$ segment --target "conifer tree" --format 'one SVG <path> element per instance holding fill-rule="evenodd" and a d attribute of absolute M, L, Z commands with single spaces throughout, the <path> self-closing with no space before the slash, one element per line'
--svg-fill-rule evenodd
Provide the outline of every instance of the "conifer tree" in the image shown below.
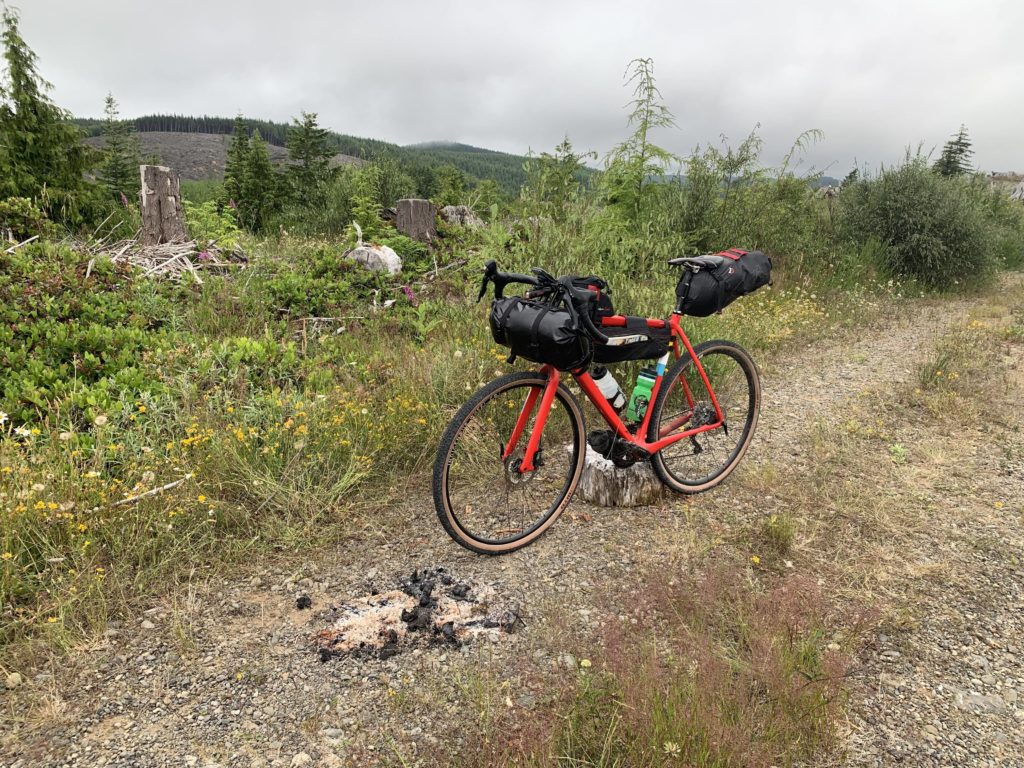
<path fill-rule="evenodd" d="M 0 198 L 18 196 L 36 200 L 52 218 L 77 224 L 96 202 L 95 187 L 84 176 L 93 164 L 93 155 L 83 143 L 81 131 L 69 123 L 70 114 L 53 103 L 45 93 L 51 87 L 37 71 L 37 58 L 19 33 L 17 12 L 5 6 L 2 16 L 3 32 L 0 36 L 6 68 L 0 88 Z"/>
<path fill-rule="evenodd" d="M 973 152 L 967 132 L 966 126 L 961 125 L 959 132 L 946 143 L 940 156 L 933 167 L 935 171 L 944 176 L 951 177 L 972 173 L 971 159 Z"/>
<path fill-rule="evenodd" d="M 458 205 L 462 204 L 466 195 L 467 180 L 464 172 L 453 165 L 445 165 L 436 169 L 435 174 L 438 191 L 434 199 L 439 206 Z"/>
<path fill-rule="evenodd" d="M 251 231 L 258 232 L 264 228 L 271 214 L 276 210 L 278 203 L 278 180 L 265 143 L 257 129 L 249 142 L 238 202 L 238 209 L 242 223 Z"/>
<path fill-rule="evenodd" d="M 247 125 L 241 115 L 235 117 L 232 139 L 227 152 L 223 195 L 225 204 L 237 206 L 242 196 L 242 187 L 249 151 L 249 138 Z"/>
<path fill-rule="evenodd" d="M 108 94 L 105 101 L 105 120 L 103 130 L 105 141 L 101 163 L 98 169 L 97 178 L 114 200 L 119 201 L 123 199 L 133 201 L 138 198 L 140 183 L 139 166 L 143 163 L 139 140 L 130 123 L 119 119 L 118 106 L 112 94 Z"/>
<path fill-rule="evenodd" d="M 288 175 L 295 201 L 302 206 L 322 206 L 326 196 L 327 184 L 332 176 L 330 161 L 333 154 L 328 144 L 328 132 L 319 126 L 316 113 L 301 112 L 301 120 L 295 118 L 288 134 L 287 147 L 291 163 L 288 169 Z"/>

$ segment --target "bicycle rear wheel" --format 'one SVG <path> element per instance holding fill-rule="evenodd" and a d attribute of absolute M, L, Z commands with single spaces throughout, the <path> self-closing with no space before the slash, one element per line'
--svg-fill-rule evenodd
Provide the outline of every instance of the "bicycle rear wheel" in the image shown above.
<path fill-rule="evenodd" d="M 460 545 L 475 552 L 494 555 L 508 553 L 532 543 L 548 529 L 566 507 L 581 475 L 584 457 L 584 420 L 579 404 L 564 385 L 559 385 L 544 429 L 533 472 L 518 472 L 547 380 L 544 375 L 533 371 L 505 375 L 484 386 L 467 401 L 449 424 L 439 446 L 433 474 L 433 495 L 437 515 L 446 532 Z M 517 420 L 531 393 L 536 393 L 534 412 L 511 456 L 502 458 Z"/>
<path fill-rule="evenodd" d="M 693 349 L 701 362 L 724 417 L 723 425 L 681 440 L 652 455 L 652 467 L 660 480 L 673 491 L 689 494 L 702 492 L 719 484 L 735 469 L 749 446 L 758 420 L 761 397 L 760 381 L 756 366 L 747 352 L 737 344 L 726 341 L 707 341 Z M 709 391 L 691 357 L 687 353 L 674 363 L 664 377 L 654 405 L 648 435 L 650 441 L 716 422 L 717 416 Z"/>

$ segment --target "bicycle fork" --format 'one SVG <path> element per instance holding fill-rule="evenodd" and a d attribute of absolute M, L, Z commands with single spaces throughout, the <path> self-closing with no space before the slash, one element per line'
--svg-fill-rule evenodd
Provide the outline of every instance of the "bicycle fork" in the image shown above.
<path fill-rule="evenodd" d="M 542 434 L 560 382 L 559 371 L 553 367 L 544 365 L 541 370 L 547 377 L 547 382 L 542 392 L 541 388 L 532 388 L 521 410 L 508 443 L 503 452 L 502 460 L 507 461 L 514 451 L 525 430 L 539 398 L 540 406 L 518 470 L 521 475 L 536 469 L 534 462 L 539 448 Z"/>

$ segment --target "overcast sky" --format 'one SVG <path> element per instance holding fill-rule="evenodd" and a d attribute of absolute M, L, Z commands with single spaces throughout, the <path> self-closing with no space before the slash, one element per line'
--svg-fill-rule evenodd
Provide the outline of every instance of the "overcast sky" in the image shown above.
<path fill-rule="evenodd" d="M 318 112 L 324 125 L 340 132 L 406 143 L 445 139 L 516 153 L 550 150 L 567 134 L 577 148 L 605 152 L 627 134 L 623 72 L 632 57 L 653 57 L 658 85 L 680 127 L 657 134 L 658 143 L 680 154 L 724 135 L 737 142 L 760 122 L 767 164 L 777 162 L 801 130 L 821 128 L 825 139 L 810 150 L 805 163 L 842 177 L 856 161 L 872 166 L 899 158 L 907 146 L 939 147 L 963 123 L 967 124 L 981 170 L 1024 170 L 1024 2 L 1020 0 L 842 0 L 838 2 L 634 0 L 628 3 L 573 0 L 447 2 L 443 0 L 332 1 L 116 0 L 13 0 L 22 12 L 22 33 L 37 54 L 56 101 L 79 116 L 100 115 L 105 94 L 113 91 L 125 117 L 157 112 L 256 117 L 284 121 L 304 110 Z"/>

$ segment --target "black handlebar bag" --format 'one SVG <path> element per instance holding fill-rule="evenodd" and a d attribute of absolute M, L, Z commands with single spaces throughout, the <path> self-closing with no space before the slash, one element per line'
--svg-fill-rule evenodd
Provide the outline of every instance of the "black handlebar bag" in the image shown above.
<path fill-rule="evenodd" d="M 705 317 L 720 311 L 737 299 L 771 282 L 772 263 L 767 255 L 759 251 L 748 252 L 737 249 L 730 249 L 709 257 L 701 257 L 704 262 L 714 262 L 714 266 L 703 266 L 697 273 L 686 269 L 677 286 L 677 296 L 681 301 L 680 308 L 683 314 L 699 317 Z"/>
<path fill-rule="evenodd" d="M 538 363 L 551 365 L 560 370 L 568 370 L 578 368 L 588 364 L 592 356 L 592 341 L 580 327 L 577 319 L 566 307 L 544 302 L 531 301 L 518 296 L 493 300 L 489 320 L 493 338 L 497 343 L 510 348 L 512 361 L 515 357 L 522 357 Z"/>

